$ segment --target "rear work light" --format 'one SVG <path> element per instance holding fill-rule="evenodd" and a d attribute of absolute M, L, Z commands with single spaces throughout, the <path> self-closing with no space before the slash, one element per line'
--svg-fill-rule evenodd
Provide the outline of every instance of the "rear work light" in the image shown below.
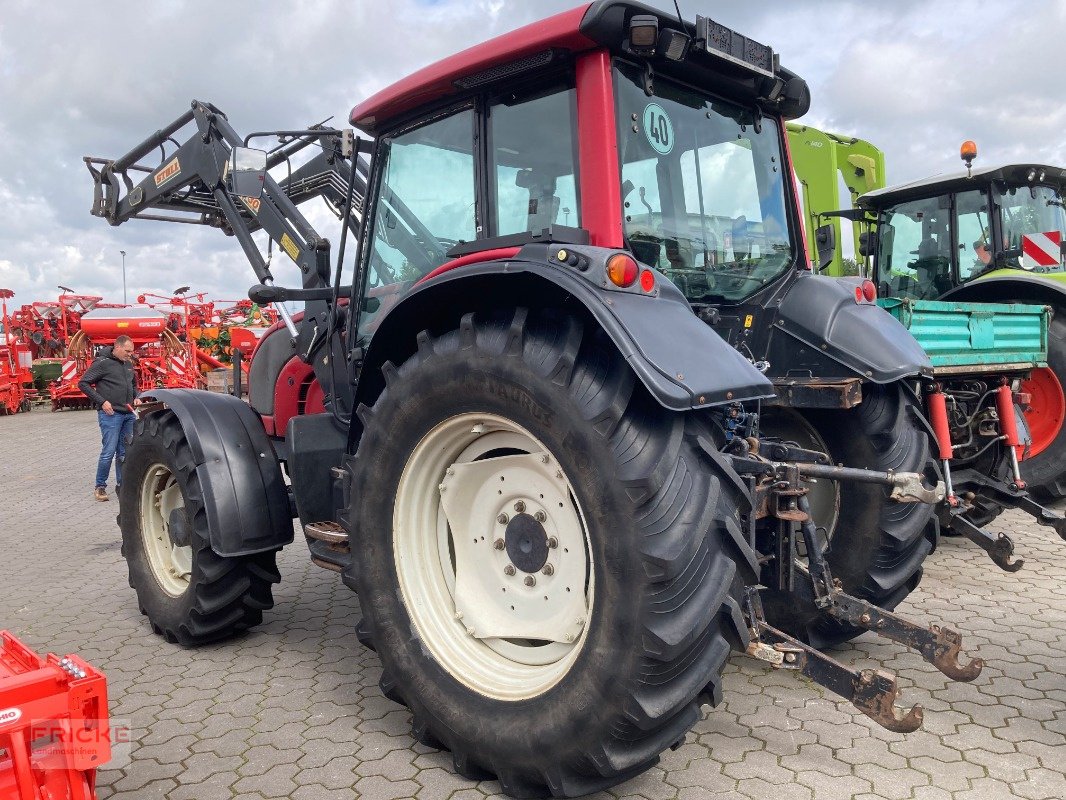
<path fill-rule="evenodd" d="M 637 280 L 640 270 L 635 260 L 627 254 L 617 253 L 608 259 L 606 267 L 607 276 L 613 284 L 621 288 L 626 288 L 632 285 Z"/>

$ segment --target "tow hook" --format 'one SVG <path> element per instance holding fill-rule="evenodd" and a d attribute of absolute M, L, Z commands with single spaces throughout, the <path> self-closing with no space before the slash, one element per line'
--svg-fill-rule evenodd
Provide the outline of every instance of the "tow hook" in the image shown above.
<path fill-rule="evenodd" d="M 817 535 L 812 521 L 809 519 L 800 524 L 807 553 L 807 571 L 812 582 L 816 605 L 841 622 L 868 630 L 918 652 L 928 662 L 949 678 L 958 681 L 969 682 L 979 676 L 984 666 L 983 660 L 976 658 L 963 666 L 958 660 L 962 645 L 962 635 L 950 628 L 933 625 L 922 627 L 900 616 L 844 592 L 833 578 L 824 553 L 824 546 Z M 809 502 L 805 496 L 800 499 L 800 508 L 809 513 Z"/>
<path fill-rule="evenodd" d="M 854 670 L 768 624 L 763 615 L 757 587 L 747 589 L 746 602 L 753 642 L 748 651 L 775 668 L 799 671 L 816 683 L 847 699 L 860 711 L 883 727 L 893 732 L 908 733 L 917 730 L 922 725 L 924 713 L 920 705 L 914 705 L 908 710 L 897 708 L 895 704 L 901 693 L 896 678 L 889 673 L 878 670 Z"/>

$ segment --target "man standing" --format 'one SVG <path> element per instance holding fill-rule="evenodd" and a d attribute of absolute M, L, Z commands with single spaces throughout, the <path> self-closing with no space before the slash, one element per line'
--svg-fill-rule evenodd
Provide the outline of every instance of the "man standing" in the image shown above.
<path fill-rule="evenodd" d="M 121 485 L 121 462 L 125 452 L 126 438 L 132 434 L 135 417 L 132 411 L 132 406 L 140 405 L 141 401 L 137 399 L 133 365 L 131 359 L 135 346 L 129 336 L 118 336 L 112 348 L 103 350 L 78 382 L 79 389 L 98 406 L 98 420 L 102 437 L 102 447 L 96 474 L 94 496 L 97 501 L 109 501 L 106 486 L 112 462 L 117 454 L 118 458 L 115 463 L 116 491 Z"/>

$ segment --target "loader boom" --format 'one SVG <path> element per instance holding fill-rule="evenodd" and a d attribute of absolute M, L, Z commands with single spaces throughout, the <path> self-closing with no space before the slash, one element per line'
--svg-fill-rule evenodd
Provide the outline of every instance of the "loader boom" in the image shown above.
<path fill-rule="evenodd" d="M 342 206 L 352 159 L 351 137 L 346 132 L 329 128 L 284 132 L 284 143 L 268 155 L 268 168 L 282 163 L 310 144 L 317 144 L 323 151 L 280 183 L 267 173 L 261 198 L 242 198 L 239 205 L 225 189 L 232 153 L 244 143 L 223 113 L 210 103 L 193 101 L 191 109 L 167 126 L 153 134 L 124 156 L 113 160 L 90 157 L 84 159 L 96 182 L 92 212 L 116 226 L 134 218 L 222 227 L 237 238 L 261 284 L 271 284 L 274 278 L 251 234 L 260 228 L 300 267 L 304 289 L 330 286 L 330 242 L 315 231 L 296 205 L 316 196 L 323 196 L 336 211 Z M 187 140 L 168 153 L 166 144 L 175 142 L 174 135 L 194 123 L 196 127 Z M 359 164 L 356 193 L 360 201 L 352 206 L 359 209 L 365 189 L 365 166 Z M 163 154 L 157 167 L 147 167 L 138 163 L 157 149 Z M 145 176 L 137 183 L 130 177 L 132 172 Z"/>
<path fill-rule="evenodd" d="M 844 208 L 854 208 L 857 198 L 865 193 L 885 186 L 885 154 L 868 141 L 827 132 L 796 123 L 788 123 L 787 130 L 793 164 L 800 188 L 808 242 L 815 242 L 815 232 L 821 225 L 830 224 L 836 229 L 834 258 L 823 272 L 833 276 L 844 275 L 840 216 L 825 213 Z M 841 205 L 839 188 L 842 181 L 850 194 L 849 203 Z M 852 225 L 854 253 L 858 254 L 860 226 Z"/>

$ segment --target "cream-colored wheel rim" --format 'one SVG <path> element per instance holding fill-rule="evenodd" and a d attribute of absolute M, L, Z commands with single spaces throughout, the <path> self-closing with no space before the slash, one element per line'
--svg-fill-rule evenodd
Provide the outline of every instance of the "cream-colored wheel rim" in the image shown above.
<path fill-rule="evenodd" d="M 164 592 L 173 597 L 180 597 L 188 589 L 192 568 L 192 548 L 188 546 L 179 546 L 172 543 L 169 527 L 172 511 L 184 508 L 184 500 L 174 475 L 165 465 L 156 463 L 149 468 L 141 484 L 140 499 L 140 511 L 141 531 L 145 551 L 154 577 Z"/>
<path fill-rule="evenodd" d="M 511 702 L 540 695 L 561 680 L 573 665 L 586 638 L 594 597 L 593 561 L 584 516 L 556 456 L 525 429 L 503 417 L 487 414 L 462 414 L 439 423 L 422 440 L 410 455 L 397 488 L 393 515 L 394 555 L 402 599 L 427 650 L 453 677 L 477 693 Z"/>

